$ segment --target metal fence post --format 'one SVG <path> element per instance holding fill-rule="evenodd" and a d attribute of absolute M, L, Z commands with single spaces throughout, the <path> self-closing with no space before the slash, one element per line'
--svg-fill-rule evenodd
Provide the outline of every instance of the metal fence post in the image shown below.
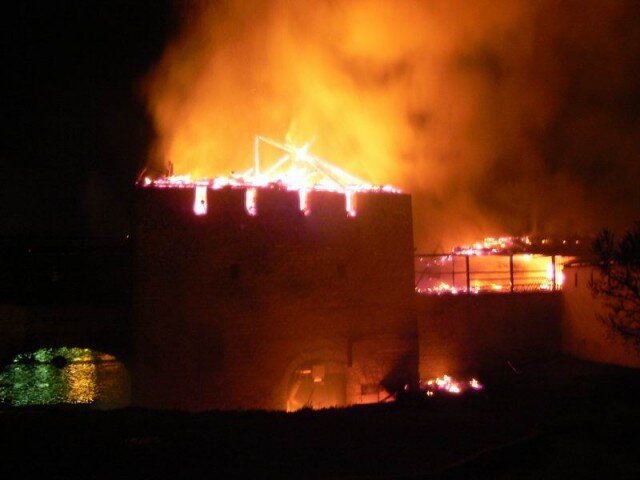
<path fill-rule="evenodd" d="M 451 257 L 452 259 L 452 272 L 451 270 L 452 277 L 452 281 L 451 285 L 454 290 L 455 288 L 455 262 L 457 257 L 454 253 Z"/>
<path fill-rule="evenodd" d="M 470 286 L 470 259 L 469 255 L 465 256 L 466 276 L 466 290 L 469 295 L 471 293 Z"/>
<path fill-rule="evenodd" d="M 514 291 L 514 271 L 513 254 L 511 254 L 509 258 L 510 278 L 510 292 L 513 293 Z"/>

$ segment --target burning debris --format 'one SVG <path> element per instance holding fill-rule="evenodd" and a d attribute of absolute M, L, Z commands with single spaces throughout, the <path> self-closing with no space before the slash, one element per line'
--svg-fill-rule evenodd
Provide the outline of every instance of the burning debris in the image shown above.
<path fill-rule="evenodd" d="M 571 257 L 540 255 L 542 254 L 504 254 L 496 253 L 477 256 L 449 254 L 418 255 L 415 259 L 416 292 L 423 294 L 496 293 L 542 291 L 556 291 L 561 289 L 564 282 L 563 264 L 571 260 Z"/>
<path fill-rule="evenodd" d="M 420 381 L 420 390 L 425 393 L 426 396 L 430 397 L 439 394 L 447 394 L 458 395 L 467 392 L 477 392 L 483 390 L 484 386 L 477 379 L 473 378 L 464 381 L 460 380 L 457 380 L 446 374 L 441 377 L 439 377 L 425 381 Z"/>
<path fill-rule="evenodd" d="M 518 237 L 511 236 L 489 237 L 484 238 L 482 242 L 476 242 L 471 245 L 461 246 L 455 246 L 450 253 L 458 255 L 470 255 L 474 256 L 493 255 L 510 255 L 517 254 L 540 255 L 584 256 L 590 252 L 589 247 L 593 239 L 574 235 L 567 237 L 561 237 L 557 238 L 548 236 L 524 236 Z"/>
<path fill-rule="evenodd" d="M 170 167 L 166 175 L 153 178 L 144 169 L 137 182 L 141 187 L 160 188 L 175 188 L 194 189 L 195 194 L 193 211 L 197 215 L 205 215 L 207 211 L 207 189 L 218 190 L 224 188 L 246 188 L 246 210 L 249 215 L 256 215 L 255 200 L 257 188 L 276 188 L 298 192 L 300 199 L 300 211 L 309 214 L 307 196 L 310 191 L 322 191 L 342 193 L 345 197 L 345 210 L 349 216 L 356 216 L 355 194 L 361 192 L 376 192 L 399 193 L 399 190 L 389 185 L 381 186 L 372 185 L 352 175 L 324 160 L 309 153 L 311 142 L 299 147 L 289 143 L 283 143 L 261 136 L 256 136 L 254 146 L 254 166 L 239 174 L 234 172 L 229 176 L 220 176 L 212 178 L 192 179 L 190 175 L 173 175 Z M 261 142 L 276 149 L 283 154 L 271 165 L 263 170 L 261 165 L 260 148 Z"/>
<path fill-rule="evenodd" d="M 261 136 L 255 136 L 254 165 L 243 173 L 232 172 L 230 176 L 219 176 L 212 178 L 193 179 L 190 175 L 173 175 L 170 168 L 168 174 L 153 178 L 143 171 L 138 180 L 138 184 L 144 187 L 167 188 L 194 188 L 201 187 L 215 189 L 230 187 L 278 187 L 294 191 L 318 190 L 323 191 L 339 192 L 352 195 L 357 192 L 370 192 L 381 191 L 399 194 L 399 190 L 389 185 L 379 186 L 370 184 L 358 178 L 322 159 L 309 153 L 311 142 L 299 147 L 289 143 L 283 143 Z M 260 143 L 268 144 L 284 153 L 274 164 L 263 170 L 261 165 L 260 150 Z"/>
<path fill-rule="evenodd" d="M 481 242 L 477 242 L 469 246 L 457 246 L 452 249 L 452 254 L 463 255 L 483 255 L 500 254 L 518 252 L 518 253 L 527 252 L 527 247 L 531 245 L 531 241 L 528 236 L 518 237 L 502 236 L 500 237 L 487 237 Z"/>
<path fill-rule="evenodd" d="M 556 291 L 562 288 L 564 282 L 563 265 L 574 258 L 570 245 L 581 249 L 584 242 L 576 238 L 562 242 L 548 238 L 516 237 L 503 236 L 499 237 L 488 237 L 471 245 L 454 247 L 450 254 L 439 254 L 417 255 L 415 259 L 416 291 L 423 294 L 494 293 L 533 291 Z M 553 246 L 562 245 L 566 248 L 556 251 L 549 248 Z"/>

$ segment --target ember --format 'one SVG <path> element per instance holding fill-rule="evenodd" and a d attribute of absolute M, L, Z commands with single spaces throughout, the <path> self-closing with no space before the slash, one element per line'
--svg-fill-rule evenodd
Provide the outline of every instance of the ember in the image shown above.
<path fill-rule="evenodd" d="M 420 382 L 420 387 L 421 391 L 425 392 L 426 396 L 433 396 L 437 393 L 442 393 L 458 395 L 467 391 L 481 391 L 484 387 L 477 379 L 473 378 L 466 381 L 459 381 L 448 375 L 444 375 L 441 377 Z"/>

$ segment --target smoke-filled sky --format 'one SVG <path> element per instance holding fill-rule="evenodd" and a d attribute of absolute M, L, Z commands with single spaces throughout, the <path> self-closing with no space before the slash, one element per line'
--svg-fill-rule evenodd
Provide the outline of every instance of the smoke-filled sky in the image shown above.
<path fill-rule="evenodd" d="M 313 139 L 312 151 L 377 184 L 392 183 L 413 194 L 417 246 L 422 249 L 481 238 L 487 234 L 572 233 L 611 223 L 625 224 L 639 211 L 640 13 L 636 2 L 596 1 L 441 0 L 427 1 L 329 0 L 310 2 L 279 0 L 249 2 L 239 1 L 185 3 L 182 32 L 168 44 L 162 59 L 147 79 L 147 99 L 159 137 L 151 159 L 157 165 L 172 160 L 177 174 L 214 175 L 247 168 L 251 162 L 252 137 L 258 133 L 303 144 Z"/>
<path fill-rule="evenodd" d="M 92 80 L 103 86 L 95 71 L 124 56 L 130 68 L 112 68 L 118 86 L 113 91 L 118 101 L 143 102 L 149 117 L 135 116 L 150 132 L 135 139 L 123 132 L 109 134 L 109 145 L 121 152 L 148 152 L 149 165 L 159 169 L 170 160 L 178 174 L 215 175 L 249 167 L 256 133 L 301 144 L 313 140 L 311 151 L 376 184 L 391 183 L 413 194 L 415 242 L 419 251 L 448 250 L 451 246 L 498 234 L 586 234 L 604 226 L 623 228 L 640 216 L 640 9 L 635 0 L 396 0 L 238 1 L 187 1 L 156 9 L 147 1 L 148 19 L 140 6 L 132 16 L 108 7 L 100 38 L 82 38 L 110 54 L 101 62 L 84 62 L 68 80 L 79 83 L 86 98 L 91 98 Z M 112 211 L 105 204 L 120 205 L 115 188 L 100 175 L 103 170 L 84 166 L 94 186 L 82 184 L 87 219 L 96 224 L 96 211 Z M 102 94 L 92 114 L 99 119 L 102 101 L 110 122 L 119 123 L 118 108 Z M 123 179 L 143 162 L 139 157 L 114 162 Z M 88 143 L 105 144 L 98 127 L 79 139 Z M 83 22 L 82 14 L 65 21 Z M 118 33 L 121 20 L 127 33 Z"/>

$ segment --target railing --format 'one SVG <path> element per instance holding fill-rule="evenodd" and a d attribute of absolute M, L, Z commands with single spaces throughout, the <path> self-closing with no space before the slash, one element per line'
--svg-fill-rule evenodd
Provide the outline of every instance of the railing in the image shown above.
<path fill-rule="evenodd" d="M 553 255 L 523 254 L 463 255 L 459 254 L 420 254 L 415 256 L 415 288 L 417 292 L 425 294 L 487 293 L 492 292 L 496 293 L 541 291 L 552 292 L 562 288 L 563 279 L 562 266 L 569 258 Z"/>

